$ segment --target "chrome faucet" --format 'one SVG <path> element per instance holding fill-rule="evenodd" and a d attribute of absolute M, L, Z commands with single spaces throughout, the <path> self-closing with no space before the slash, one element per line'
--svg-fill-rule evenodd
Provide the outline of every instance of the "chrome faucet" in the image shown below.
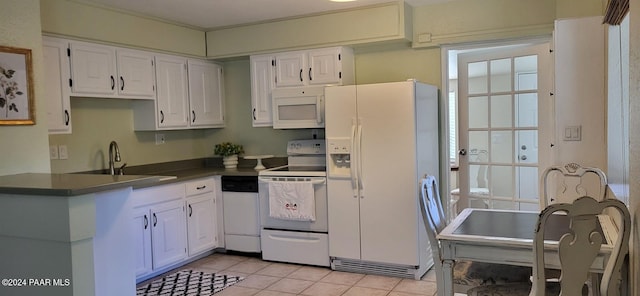
<path fill-rule="evenodd" d="M 115 170 L 114 163 L 116 162 L 120 162 L 121 158 L 118 146 L 116 142 L 117 141 L 111 141 L 110 145 L 109 146 L 109 170 L 111 175 L 115 175 Z M 114 150 L 115 152 L 115 158 L 114 155 Z M 122 171 L 119 173 L 122 174 Z"/>

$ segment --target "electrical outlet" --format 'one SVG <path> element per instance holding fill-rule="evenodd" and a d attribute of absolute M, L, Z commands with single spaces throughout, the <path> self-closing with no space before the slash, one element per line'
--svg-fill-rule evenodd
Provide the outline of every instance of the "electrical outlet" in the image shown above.
<path fill-rule="evenodd" d="M 59 145 L 58 147 L 58 151 L 59 159 L 64 160 L 68 159 L 68 153 L 67 146 L 65 145 Z"/>
<path fill-rule="evenodd" d="M 59 159 L 58 146 L 56 145 L 52 145 L 49 147 L 50 159 L 55 160 L 55 159 Z"/>
<path fill-rule="evenodd" d="M 155 134 L 155 143 L 156 145 L 160 145 L 165 143 L 165 135 L 163 134 Z"/>

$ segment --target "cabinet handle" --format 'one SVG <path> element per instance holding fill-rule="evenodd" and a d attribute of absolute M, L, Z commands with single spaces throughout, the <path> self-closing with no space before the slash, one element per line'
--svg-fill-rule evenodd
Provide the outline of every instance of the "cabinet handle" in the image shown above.
<path fill-rule="evenodd" d="M 122 76 L 120 76 L 121 86 L 121 91 L 124 90 L 124 86 L 125 84 L 124 80 Z"/>
<path fill-rule="evenodd" d="M 153 227 L 156 227 L 157 223 L 157 218 L 156 213 L 153 213 L 153 217 L 154 221 L 153 223 Z"/>
<path fill-rule="evenodd" d="M 192 207 L 189 203 L 188 208 L 189 206 L 189 217 L 193 216 L 192 215 L 193 209 L 192 211 Z"/>
<path fill-rule="evenodd" d="M 110 75 L 111 83 L 111 89 L 114 90 L 115 88 L 115 80 L 113 74 L 111 77 Z"/>
<path fill-rule="evenodd" d="M 194 110 L 192 110 L 192 122 L 195 122 L 196 120 L 196 114 Z"/>
<path fill-rule="evenodd" d="M 162 110 L 160 110 L 161 120 L 160 118 L 160 123 L 163 123 L 164 121 L 164 114 Z"/>
<path fill-rule="evenodd" d="M 204 185 L 203 186 L 197 187 L 195 188 L 198 190 L 202 190 L 206 188 L 208 186 Z"/>
<path fill-rule="evenodd" d="M 312 68 L 309 68 L 309 75 L 308 73 L 309 77 L 310 82 L 312 79 L 312 74 L 311 76 L 312 70 Z"/>
<path fill-rule="evenodd" d="M 303 81 L 303 75 L 302 77 L 303 69 L 300 69 L 299 77 L 301 82 Z"/>
<path fill-rule="evenodd" d="M 148 227 L 148 221 L 149 223 L 147 215 L 145 213 L 144 218 L 144 229 L 146 230 Z"/>
<path fill-rule="evenodd" d="M 66 110 L 64 111 L 65 115 L 65 125 L 68 126 L 70 121 L 70 115 L 68 110 Z"/>
<path fill-rule="evenodd" d="M 256 120 L 256 108 L 253 108 L 253 113 L 252 111 L 253 115 L 253 120 Z"/>

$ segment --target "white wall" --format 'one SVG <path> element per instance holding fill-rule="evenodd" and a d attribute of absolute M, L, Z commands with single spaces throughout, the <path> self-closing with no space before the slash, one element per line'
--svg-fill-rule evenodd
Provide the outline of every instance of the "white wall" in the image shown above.
<path fill-rule="evenodd" d="M 32 53 L 35 102 L 35 125 L 25 126 L 0 126 L 0 175 L 5 175 L 29 172 L 50 172 L 50 165 L 48 151 L 48 135 L 45 96 L 43 89 L 42 48 L 40 18 L 40 0 L 2 0 L 0 12 L 0 44 L 6 46 L 31 49 Z"/>

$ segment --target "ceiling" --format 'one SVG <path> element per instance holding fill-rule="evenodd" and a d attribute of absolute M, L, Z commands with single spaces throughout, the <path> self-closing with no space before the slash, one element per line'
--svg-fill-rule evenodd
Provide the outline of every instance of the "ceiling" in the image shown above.
<path fill-rule="evenodd" d="M 139 15 L 151 17 L 174 23 L 186 25 L 205 30 L 217 28 L 307 15 L 374 5 L 402 0 L 360 0 L 348 2 L 334 2 L 327 0 L 74 0 L 81 2 L 133 13 Z M 435 3 L 449 1 L 451 0 L 406 0 L 404 1 L 414 7 Z"/>

